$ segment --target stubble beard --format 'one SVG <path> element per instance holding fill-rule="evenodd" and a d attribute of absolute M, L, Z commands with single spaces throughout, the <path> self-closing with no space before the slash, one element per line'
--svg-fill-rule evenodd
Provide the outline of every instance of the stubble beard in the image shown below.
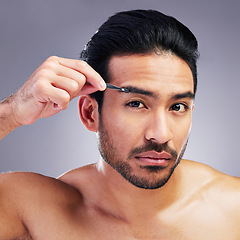
<path fill-rule="evenodd" d="M 104 161 L 112 167 L 119 173 L 129 182 L 135 186 L 139 188 L 146 189 L 157 189 L 163 187 L 168 181 L 172 175 L 175 169 L 180 162 L 184 154 L 188 142 L 187 140 L 179 154 L 174 150 L 170 148 L 167 144 L 157 144 L 150 141 L 147 145 L 140 148 L 136 148 L 131 151 L 127 160 L 131 161 L 131 157 L 132 157 L 136 154 L 147 151 L 153 150 L 158 152 L 165 151 L 171 154 L 172 158 L 170 161 L 174 162 L 173 166 L 168 168 L 161 166 L 141 166 L 140 168 L 148 172 L 148 178 L 139 176 L 133 173 L 133 170 L 129 162 L 121 160 L 117 154 L 117 150 L 106 129 L 100 123 L 99 132 L 98 146 L 100 154 Z"/>

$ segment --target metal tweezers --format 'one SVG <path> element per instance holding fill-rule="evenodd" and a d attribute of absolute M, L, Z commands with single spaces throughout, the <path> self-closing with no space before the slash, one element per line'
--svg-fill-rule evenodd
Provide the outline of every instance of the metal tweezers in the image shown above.
<path fill-rule="evenodd" d="M 107 88 L 109 89 L 113 89 L 118 90 L 122 92 L 129 93 L 130 91 L 128 88 L 118 87 L 108 83 L 106 83 Z"/>

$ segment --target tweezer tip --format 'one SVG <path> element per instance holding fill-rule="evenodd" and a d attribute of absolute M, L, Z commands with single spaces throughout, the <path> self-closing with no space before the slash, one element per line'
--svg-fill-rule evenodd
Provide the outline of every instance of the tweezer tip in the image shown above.
<path fill-rule="evenodd" d="M 107 83 L 106 82 L 107 88 L 111 89 L 115 89 L 121 91 L 122 92 L 129 93 L 130 91 L 130 89 L 122 87 L 118 87 L 114 85 Z"/>
<path fill-rule="evenodd" d="M 121 90 L 126 93 L 129 93 L 131 91 L 127 88 L 122 88 Z"/>

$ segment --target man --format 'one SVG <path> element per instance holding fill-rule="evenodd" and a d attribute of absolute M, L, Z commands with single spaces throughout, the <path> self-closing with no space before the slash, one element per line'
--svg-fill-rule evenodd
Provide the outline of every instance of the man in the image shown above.
<path fill-rule="evenodd" d="M 101 158 L 97 163 L 73 170 L 56 179 L 51 178 L 32 173 L 8 173 L 0 175 L 0 239 L 112 239 L 226 239 L 240 239 L 238 224 L 240 217 L 240 182 L 238 178 L 227 176 L 205 165 L 181 159 L 188 141 L 197 84 L 196 63 L 197 55 L 197 41 L 191 32 L 175 19 L 154 11 L 136 10 L 117 14 L 104 23 L 90 41 L 82 53 L 82 61 L 53 57 L 46 60 L 34 73 L 19 91 L 2 102 L 0 106 L 1 138 L 16 128 L 24 124 L 30 124 L 43 117 L 47 117 L 67 108 L 69 101 L 75 97 L 80 96 L 79 109 L 81 120 L 88 130 L 97 133 Z M 107 89 L 104 80 L 120 88 L 120 90 Z"/>

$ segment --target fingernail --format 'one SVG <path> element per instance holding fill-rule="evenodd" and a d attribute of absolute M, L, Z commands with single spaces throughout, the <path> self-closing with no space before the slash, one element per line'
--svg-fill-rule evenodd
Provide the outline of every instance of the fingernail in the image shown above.
<path fill-rule="evenodd" d="M 101 89 L 101 90 L 105 90 L 106 88 L 106 83 L 103 81 L 101 81 L 99 85 Z"/>

